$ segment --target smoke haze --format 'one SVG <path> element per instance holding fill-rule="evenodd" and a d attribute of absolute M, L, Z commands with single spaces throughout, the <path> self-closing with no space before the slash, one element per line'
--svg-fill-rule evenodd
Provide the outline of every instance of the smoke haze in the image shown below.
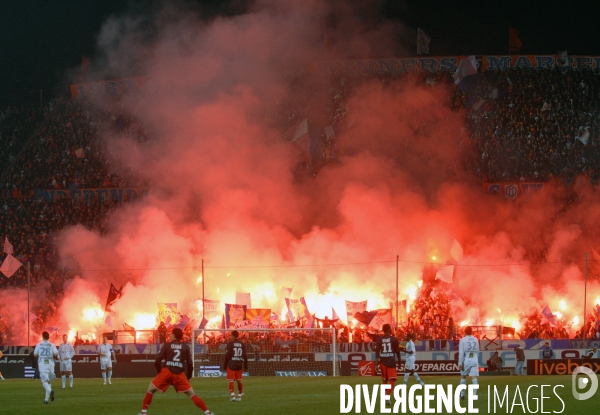
<path fill-rule="evenodd" d="M 549 304 L 553 312 L 561 298 L 572 308 L 570 319 L 583 308 L 583 255 L 594 246 L 600 215 L 592 189 L 584 178 L 575 183 L 578 197 L 566 204 L 566 191 L 553 183 L 527 200 L 508 201 L 487 194 L 472 174 L 463 171 L 463 144 L 470 140 L 462 114 L 448 109 L 449 89 L 432 89 L 410 76 L 386 89 L 378 81 L 366 82 L 343 104 L 352 118 L 352 130 L 338 139 L 347 149 L 341 163 L 322 169 L 316 177 L 297 182 L 293 174 L 297 150 L 280 139 L 281 132 L 272 120 L 283 115 L 279 103 L 287 99 L 303 109 L 325 107 L 325 99 L 340 86 L 312 69 L 315 62 L 348 58 L 391 57 L 412 54 L 413 30 L 371 14 L 361 20 L 344 2 L 298 1 L 260 2 L 242 14 L 205 20 L 188 9 L 169 6 L 149 16 L 116 16 L 107 21 L 98 37 L 98 55 L 106 57 L 106 73 L 128 76 L 143 74 L 148 79 L 141 95 L 131 96 L 122 103 L 157 139 L 141 145 L 125 136 L 105 135 L 103 139 L 116 156 L 112 162 L 128 165 L 153 184 L 148 195 L 140 201 L 123 207 L 111 217 L 112 231 L 104 238 L 80 226 L 64 230 L 58 244 L 66 266 L 83 271 L 69 285 L 61 308 L 61 327 L 70 329 L 109 328 L 102 317 L 86 322 L 77 317 L 84 306 L 97 304 L 102 310 L 110 282 L 123 287 L 123 297 L 113 306 L 115 328 L 125 321 L 138 329 L 147 324 L 138 315 L 156 315 L 157 302 L 179 303 L 179 311 L 197 316 L 202 258 L 205 262 L 206 297 L 233 304 L 236 291 L 251 292 L 253 305 L 281 310 L 279 287 L 294 286 L 294 298 L 305 296 L 311 312 L 330 316 L 332 305 L 340 316 L 344 314 L 344 300 L 369 300 L 369 309 L 388 307 L 395 294 L 395 255 L 400 257 L 400 300 L 409 296 L 422 276 L 423 263 L 447 263 L 454 238 L 462 244 L 465 254 L 456 271 L 461 302 L 455 304 L 455 321 L 474 318 L 511 319 Z M 287 80 L 295 68 L 307 68 L 315 91 L 295 90 Z M 597 281 L 588 287 L 590 305 L 600 292 Z M 310 264 L 364 264 L 315 267 Z"/>

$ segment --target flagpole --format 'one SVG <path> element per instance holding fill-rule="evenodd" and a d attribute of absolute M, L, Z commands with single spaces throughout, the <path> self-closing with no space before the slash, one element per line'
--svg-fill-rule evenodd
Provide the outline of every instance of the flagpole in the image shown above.
<path fill-rule="evenodd" d="M 202 259 L 202 305 L 202 319 L 201 321 L 203 322 L 205 318 L 205 285 L 204 266 L 204 259 Z"/>
<path fill-rule="evenodd" d="M 27 272 L 28 298 L 27 296 L 27 328 L 28 350 L 29 352 L 30 344 L 30 262 L 27 262 L 26 270 Z"/>
<path fill-rule="evenodd" d="M 587 290 L 588 268 L 588 254 L 586 251 L 585 256 L 585 272 L 584 297 L 584 301 L 583 322 L 583 340 L 584 344 L 583 345 L 584 349 L 587 347 L 586 342 L 586 316 Z"/>
<path fill-rule="evenodd" d="M 395 319 L 396 323 L 396 329 L 397 329 L 399 325 L 398 316 L 398 305 L 399 287 L 399 257 L 397 254 L 396 259 L 396 297 L 395 301 L 396 307 Z"/>

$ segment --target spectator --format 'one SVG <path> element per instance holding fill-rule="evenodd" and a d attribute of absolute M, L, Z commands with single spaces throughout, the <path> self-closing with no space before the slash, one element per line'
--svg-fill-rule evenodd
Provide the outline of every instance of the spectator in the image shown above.
<path fill-rule="evenodd" d="M 487 362 L 488 367 L 488 371 L 501 371 L 502 367 L 503 359 L 500 357 L 498 352 L 496 351 L 490 358 Z"/>
<path fill-rule="evenodd" d="M 545 342 L 545 345 L 543 350 L 542 351 L 542 356 L 544 360 L 548 360 L 553 358 L 553 351 L 551 347 L 550 346 L 549 342 Z"/>

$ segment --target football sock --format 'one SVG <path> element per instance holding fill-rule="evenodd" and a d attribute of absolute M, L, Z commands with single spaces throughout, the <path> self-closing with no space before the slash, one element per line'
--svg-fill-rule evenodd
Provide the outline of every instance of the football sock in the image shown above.
<path fill-rule="evenodd" d="M 242 381 L 237 381 L 238 389 L 238 395 L 241 395 L 242 394 L 243 386 Z"/>
<path fill-rule="evenodd" d="M 73 374 L 69 375 L 70 387 L 74 386 L 73 385 L 73 375 L 71 375 Z"/>
<path fill-rule="evenodd" d="M 472 378 L 472 384 L 474 385 L 478 385 L 478 379 L 474 378 L 473 380 Z M 473 392 L 474 395 L 477 395 L 478 390 L 474 389 Z"/>
<path fill-rule="evenodd" d="M 191 398 L 195 405 L 204 411 L 208 411 L 208 409 L 206 405 L 203 400 L 196 395 L 193 395 Z"/>
<path fill-rule="evenodd" d="M 407 384 L 408 382 L 409 377 L 410 375 L 409 373 L 405 373 L 404 378 L 404 384 Z"/>
<path fill-rule="evenodd" d="M 391 395 L 392 392 L 394 388 L 396 379 L 392 379 L 388 381 L 390 382 L 391 388 L 388 390 L 386 390 L 386 395 Z"/>
<path fill-rule="evenodd" d="M 51 390 L 51 387 L 49 383 L 45 382 L 43 382 L 43 386 L 46 392 L 45 397 L 46 402 L 49 398 Z"/>
<path fill-rule="evenodd" d="M 460 382 L 461 385 L 466 385 L 466 379 L 461 379 Z M 465 390 L 461 390 L 460 395 L 462 397 L 466 396 L 465 395 Z"/>
<path fill-rule="evenodd" d="M 233 381 L 229 381 L 229 389 L 231 396 L 234 396 L 234 383 Z"/>
<path fill-rule="evenodd" d="M 418 382 L 422 385 L 424 385 L 424 382 L 422 381 L 417 373 L 414 373 L 413 375 Z"/>
<path fill-rule="evenodd" d="M 153 395 L 152 393 L 146 392 L 146 393 L 143 400 L 142 409 L 142 414 L 145 414 L 147 409 L 150 405 L 152 401 Z"/>
<path fill-rule="evenodd" d="M 62 383 L 62 387 L 64 388 L 66 384 L 66 376 L 64 375 L 61 376 Z"/>

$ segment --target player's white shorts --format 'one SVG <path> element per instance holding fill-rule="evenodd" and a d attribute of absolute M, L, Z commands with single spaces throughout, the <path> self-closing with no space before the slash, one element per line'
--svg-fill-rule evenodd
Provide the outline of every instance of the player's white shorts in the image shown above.
<path fill-rule="evenodd" d="M 479 372 L 478 362 L 474 361 L 470 361 L 468 360 L 463 363 L 463 370 L 461 370 L 461 375 L 464 376 L 472 376 L 470 377 L 478 376 Z"/>
<path fill-rule="evenodd" d="M 71 359 L 68 359 L 68 360 L 60 362 L 60 371 L 63 372 L 72 372 L 72 363 Z"/>
<path fill-rule="evenodd" d="M 104 370 L 108 368 L 112 368 L 112 362 L 111 358 L 105 358 L 101 357 L 100 360 L 100 365 L 102 370 Z"/>
<path fill-rule="evenodd" d="M 44 382 L 49 382 L 56 378 L 54 370 L 55 370 L 55 365 L 53 364 L 40 364 L 38 365 L 41 381 Z"/>
<path fill-rule="evenodd" d="M 405 363 L 404 365 L 405 371 L 409 371 L 414 370 L 416 369 L 415 364 L 416 360 L 416 356 L 412 355 L 410 355 L 406 357 Z"/>

